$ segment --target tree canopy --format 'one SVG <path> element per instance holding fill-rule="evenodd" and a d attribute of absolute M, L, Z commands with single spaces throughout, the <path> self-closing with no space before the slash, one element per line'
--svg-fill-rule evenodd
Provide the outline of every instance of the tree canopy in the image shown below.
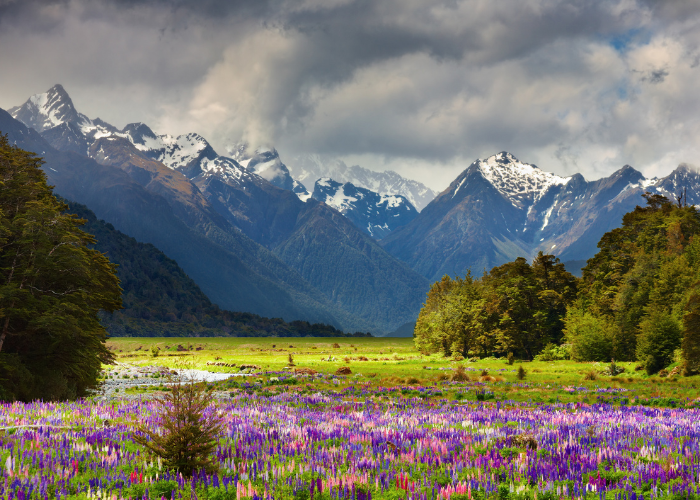
<path fill-rule="evenodd" d="M 663 196 L 645 193 L 646 205 L 624 215 L 621 227 L 606 233 L 598 244 L 599 252 L 589 260 L 583 271 L 581 291 L 576 302 L 569 310 L 566 321 L 567 336 L 574 345 L 574 357 L 581 360 L 607 361 L 612 360 L 639 360 L 651 374 L 671 363 L 674 351 L 682 346 L 683 337 L 695 323 L 692 317 L 699 289 L 700 275 L 700 215 L 695 207 L 675 204 Z"/>
<path fill-rule="evenodd" d="M 54 196 L 41 169 L 42 159 L 10 144 L 5 136 L 0 136 L 0 399 L 62 399 L 83 396 L 89 388 L 95 386 L 102 363 L 109 363 L 114 359 L 105 345 L 106 333 L 98 318 L 99 310 L 113 311 L 121 307 L 121 293 L 115 267 L 103 254 L 88 247 L 96 242 L 94 238 L 80 229 L 83 220 L 64 213 L 66 206 Z"/>
<path fill-rule="evenodd" d="M 563 318 L 567 307 L 576 297 L 577 279 L 566 270 L 556 257 L 539 252 L 531 264 L 523 257 L 494 268 L 479 279 L 474 279 L 469 272 L 464 278 L 446 276 L 431 287 L 415 328 L 416 343 L 420 350 L 431 352 L 441 352 L 446 355 L 459 354 L 465 357 L 472 355 L 487 355 L 512 353 L 522 358 L 531 359 L 548 344 L 561 341 L 563 334 Z"/>

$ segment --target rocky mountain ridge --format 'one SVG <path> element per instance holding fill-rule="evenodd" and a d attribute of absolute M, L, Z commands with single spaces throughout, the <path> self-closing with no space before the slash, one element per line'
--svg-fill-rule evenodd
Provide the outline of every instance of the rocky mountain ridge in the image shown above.
<path fill-rule="evenodd" d="M 420 182 L 405 178 L 393 171 L 375 172 L 357 165 L 348 167 L 342 160 L 321 155 L 312 154 L 294 157 L 288 161 L 288 168 L 294 178 L 308 186 L 312 186 L 319 178 L 330 178 L 337 182 L 343 183 L 350 183 L 356 187 L 371 190 L 382 196 L 400 195 L 410 202 L 419 212 L 438 194 Z"/>
<path fill-rule="evenodd" d="M 469 269 L 477 274 L 520 256 L 531 258 L 539 251 L 557 255 L 563 261 L 577 261 L 579 266 L 596 253 L 598 240 L 606 232 L 620 225 L 623 215 L 644 202 L 640 195 L 647 191 L 661 194 L 673 200 L 683 186 L 688 188 L 688 203 L 700 202 L 700 175 L 686 166 L 681 166 L 664 179 L 647 179 L 638 171 L 627 165 L 606 178 L 588 182 L 579 174 L 564 178 L 541 170 L 537 167 L 520 161 L 510 153 L 502 152 L 488 158 L 476 160 L 466 169 L 411 222 L 388 235 L 381 243 L 391 253 L 431 280 L 439 279 L 443 274 L 462 275 Z"/>

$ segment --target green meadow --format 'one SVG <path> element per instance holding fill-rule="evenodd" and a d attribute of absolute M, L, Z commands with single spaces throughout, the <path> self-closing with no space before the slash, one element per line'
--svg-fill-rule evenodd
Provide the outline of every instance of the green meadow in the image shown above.
<path fill-rule="evenodd" d="M 136 366 L 189 367 L 213 372 L 238 373 L 242 370 L 250 375 L 215 384 L 220 388 L 252 387 L 256 390 L 269 390 L 278 384 L 280 374 L 288 380 L 285 388 L 276 386 L 275 390 L 315 391 L 332 389 L 339 390 L 352 386 L 401 387 L 405 395 L 428 393 L 430 397 L 443 397 L 461 399 L 487 399 L 538 403 L 571 402 L 595 403 L 646 404 L 665 406 L 689 406 L 698 396 L 699 376 L 649 376 L 634 362 L 616 363 L 616 375 L 610 375 L 610 365 L 605 363 L 562 361 L 516 361 L 511 365 L 504 359 L 455 360 L 438 354 L 424 355 L 417 350 L 412 338 L 174 338 L 113 338 L 108 341 L 108 347 L 115 353 L 117 362 Z M 329 379 L 333 380 L 334 387 L 329 387 Z M 525 373 L 518 373 L 520 366 Z"/>

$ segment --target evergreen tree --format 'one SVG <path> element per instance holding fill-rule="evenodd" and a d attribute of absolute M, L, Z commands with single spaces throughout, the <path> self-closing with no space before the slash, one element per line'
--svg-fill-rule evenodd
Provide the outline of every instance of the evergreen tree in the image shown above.
<path fill-rule="evenodd" d="M 441 352 L 445 355 L 460 354 L 466 357 L 471 354 L 489 355 L 494 354 L 516 353 L 520 357 L 531 359 L 548 344 L 559 342 L 563 336 L 564 317 L 567 305 L 576 297 L 577 279 L 567 271 L 557 258 L 540 252 L 531 265 L 523 257 L 494 268 L 480 279 L 473 279 L 469 273 L 463 278 L 452 279 L 447 276 L 432 286 L 415 328 L 415 341 L 418 348 L 427 352 Z"/>
<path fill-rule="evenodd" d="M 115 268 L 104 255 L 87 247 L 95 243 L 94 238 L 80 229 L 81 220 L 63 213 L 67 206 L 56 199 L 41 169 L 42 159 L 9 144 L 6 136 L 0 136 L 0 397 L 4 399 L 58 399 L 79 397 L 96 384 L 101 365 L 112 361 L 112 355 L 105 346 L 106 334 L 98 319 L 99 310 L 113 311 L 121 306 L 121 290 L 115 274 Z"/>
<path fill-rule="evenodd" d="M 574 358 L 582 360 L 640 360 L 650 373 L 656 372 L 670 362 L 672 350 L 680 347 L 683 321 L 692 285 L 700 279 L 700 240 L 696 236 L 700 231 L 700 215 L 694 206 L 684 207 L 675 205 L 663 196 L 646 193 L 647 206 L 637 208 L 623 217 L 622 226 L 605 234 L 598 245 L 600 250 L 587 264 L 584 270 L 580 296 L 576 303 L 576 311 L 568 311 L 566 329 L 568 338 L 573 344 Z"/>

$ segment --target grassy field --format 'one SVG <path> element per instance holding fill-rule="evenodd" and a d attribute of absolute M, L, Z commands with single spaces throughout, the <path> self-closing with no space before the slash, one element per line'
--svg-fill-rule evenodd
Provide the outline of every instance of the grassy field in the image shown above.
<path fill-rule="evenodd" d="M 474 399 L 480 391 L 489 399 L 547 403 L 562 402 L 657 403 L 661 405 L 688 404 L 698 396 L 699 377 L 650 377 L 642 370 L 636 370 L 636 363 L 617 363 L 625 371 L 615 376 L 606 375 L 608 364 L 565 361 L 541 362 L 516 362 L 510 366 L 505 359 L 484 359 L 472 362 L 455 360 L 438 355 L 424 356 L 416 350 L 410 338 L 161 338 L 114 338 L 107 343 L 119 361 L 137 366 L 156 365 L 173 368 L 183 363 L 195 368 L 218 372 L 238 372 L 241 366 L 253 367 L 254 374 L 244 382 L 259 387 L 274 385 L 278 376 L 311 369 L 327 377 L 305 377 L 303 385 L 287 389 L 306 390 L 328 389 L 328 377 L 344 367 L 350 370 L 351 374 L 335 377 L 334 384 L 340 389 L 355 385 L 387 387 L 403 386 L 405 394 L 410 395 L 415 388 L 431 387 L 440 397 Z M 526 371 L 522 380 L 517 377 L 520 365 Z M 462 380 L 455 375 L 461 366 L 463 371 Z M 232 387 L 242 382 L 229 382 L 227 386 Z"/>

